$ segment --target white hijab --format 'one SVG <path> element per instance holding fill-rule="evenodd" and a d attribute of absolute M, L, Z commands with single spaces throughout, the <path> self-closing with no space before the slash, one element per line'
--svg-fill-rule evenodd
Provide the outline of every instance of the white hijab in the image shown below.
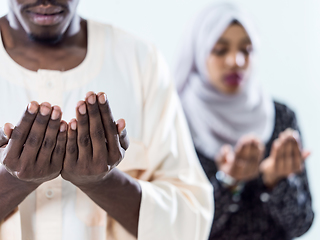
<path fill-rule="evenodd" d="M 246 13 L 233 5 L 224 3 L 222 4 L 211 6 L 200 12 L 197 16 L 192 26 L 188 28 L 187 34 L 185 35 L 175 71 L 175 76 L 177 88 L 187 119 L 196 149 L 208 157 L 212 159 L 219 153 L 221 147 L 225 144 L 229 144 L 234 147 L 239 139 L 244 135 L 249 134 L 253 134 L 258 137 L 265 143 L 270 139 L 274 129 L 275 113 L 273 101 L 267 94 L 265 94 L 257 80 L 250 76 L 237 94 L 231 95 L 224 94 L 215 89 L 209 82 L 206 61 L 213 47 L 223 33 L 233 20 L 237 20 L 246 30 L 251 40 L 255 53 L 257 48 L 258 42 L 252 23 L 248 18 Z"/>

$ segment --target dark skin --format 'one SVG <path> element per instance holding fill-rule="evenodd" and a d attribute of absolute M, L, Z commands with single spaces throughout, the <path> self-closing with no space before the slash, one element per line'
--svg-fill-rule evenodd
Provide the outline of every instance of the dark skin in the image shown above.
<path fill-rule="evenodd" d="M 141 188 L 137 181 L 116 168 L 117 164 L 123 159 L 125 151 L 129 144 L 125 129 L 125 122 L 122 118 L 115 123 L 105 94 L 89 92 L 86 97 L 85 101 L 80 101 L 76 107 L 77 118 L 72 120 L 68 123 L 61 121 L 61 109 L 57 106 L 52 107 L 49 103 L 39 104 L 35 102 L 30 103 L 19 124 L 13 129 L 13 125 L 5 124 L 4 131 L 7 137 L 0 132 L 0 142 L 2 147 L 0 153 L 2 165 L 0 165 L 0 220 L 4 219 L 11 212 L 33 191 L 40 185 L 61 175 L 66 180 L 78 187 L 111 216 L 132 234 L 137 236 L 140 205 L 141 199 Z M 75 14 L 78 0 L 58 0 L 54 1 L 46 0 L 11 0 L 9 14 L 0 19 L 0 27 L 5 48 L 12 59 L 22 66 L 30 70 L 47 69 L 65 71 L 76 67 L 84 60 L 87 50 L 87 22 Z M 56 15 L 49 22 L 40 17 L 34 17 L 33 12 Z M 30 34 L 34 35 L 31 39 Z"/>
<path fill-rule="evenodd" d="M 27 9 L 21 12 L 20 8 L 31 6 L 38 6 L 39 9 L 43 6 L 51 5 L 56 6 L 56 4 L 50 4 L 52 1 L 41 1 L 38 5 L 36 0 L 10 0 L 9 9 L 9 13 L 0 19 L 0 25 L 3 42 L 6 50 L 13 60 L 22 66 L 30 70 L 35 71 L 39 69 L 45 69 L 66 71 L 76 67 L 84 60 L 87 52 L 87 25 L 86 20 L 82 19 L 75 13 L 78 1 L 76 0 L 66 0 L 54 1 L 65 7 L 61 22 L 53 26 L 43 26 L 34 24 L 26 15 Z M 45 39 L 46 35 L 52 35 L 51 39 L 60 39 L 53 44 L 47 43 Z M 30 38 L 31 33 L 38 37 L 39 41 Z M 36 12 L 41 10 L 39 10 L 32 10 Z"/>
<path fill-rule="evenodd" d="M 51 107 L 50 103 L 44 103 L 40 105 L 36 102 L 30 103 L 19 124 L 13 129 L 11 124 L 6 124 L 1 134 L 2 140 L 1 158 L 0 175 L 1 182 L 0 189 L 1 206 L 0 217 L 2 219 L 8 215 L 24 198 L 38 187 L 42 183 L 55 178 L 60 174 L 64 157 L 65 148 L 67 137 L 67 123 L 61 122 L 61 109 L 57 106 Z M 4 131 L 10 139 L 4 137 Z"/>

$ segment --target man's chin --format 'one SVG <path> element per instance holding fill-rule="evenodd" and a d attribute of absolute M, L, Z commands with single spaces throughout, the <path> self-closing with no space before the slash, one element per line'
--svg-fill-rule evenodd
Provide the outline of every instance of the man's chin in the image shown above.
<path fill-rule="evenodd" d="M 54 45 L 58 43 L 59 43 L 62 38 L 62 35 L 51 36 L 47 35 L 40 35 L 40 36 L 33 34 L 29 34 L 29 39 L 38 43 L 45 45 Z"/>

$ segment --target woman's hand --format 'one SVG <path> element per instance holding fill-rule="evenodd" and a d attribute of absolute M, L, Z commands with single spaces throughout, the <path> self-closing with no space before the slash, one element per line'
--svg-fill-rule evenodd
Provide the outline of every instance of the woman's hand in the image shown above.
<path fill-rule="evenodd" d="M 248 181 L 255 178 L 259 175 L 259 165 L 263 155 L 264 151 L 264 146 L 261 141 L 252 135 L 248 135 L 241 138 L 235 148 L 235 152 L 228 144 L 222 147 L 220 156 L 217 161 L 219 170 L 232 177 L 238 181 Z"/>
<path fill-rule="evenodd" d="M 299 133 L 291 129 L 288 129 L 281 133 L 280 132 L 279 138 L 274 141 L 272 147 L 270 155 L 267 159 L 264 160 L 260 166 L 260 170 L 263 176 L 264 183 L 267 187 L 272 188 L 282 179 L 287 177 L 291 174 L 300 173 L 303 169 L 304 165 L 304 161 L 311 153 L 308 151 L 301 150 L 300 145 L 300 140 Z"/>

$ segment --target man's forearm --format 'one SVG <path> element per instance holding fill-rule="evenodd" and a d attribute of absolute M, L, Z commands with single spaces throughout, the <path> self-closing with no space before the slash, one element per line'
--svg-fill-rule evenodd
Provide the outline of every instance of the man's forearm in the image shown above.
<path fill-rule="evenodd" d="M 1 221 L 13 211 L 28 195 L 38 187 L 38 185 L 26 183 L 14 177 L 9 173 L 7 171 L 4 166 L 0 164 L 0 221 Z"/>
<path fill-rule="evenodd" d="M 138 227 L 139 215 L 141 199 L 141 188 L 138 182 L 128 175 L 115 168 L 110 172 L 105 180 L 98 184 L 94 185 L 80 186 L 79 188 L 85 193 L 97 204 L 124 227 L 128 231 L 136 237 L 138 233 Z"/>

